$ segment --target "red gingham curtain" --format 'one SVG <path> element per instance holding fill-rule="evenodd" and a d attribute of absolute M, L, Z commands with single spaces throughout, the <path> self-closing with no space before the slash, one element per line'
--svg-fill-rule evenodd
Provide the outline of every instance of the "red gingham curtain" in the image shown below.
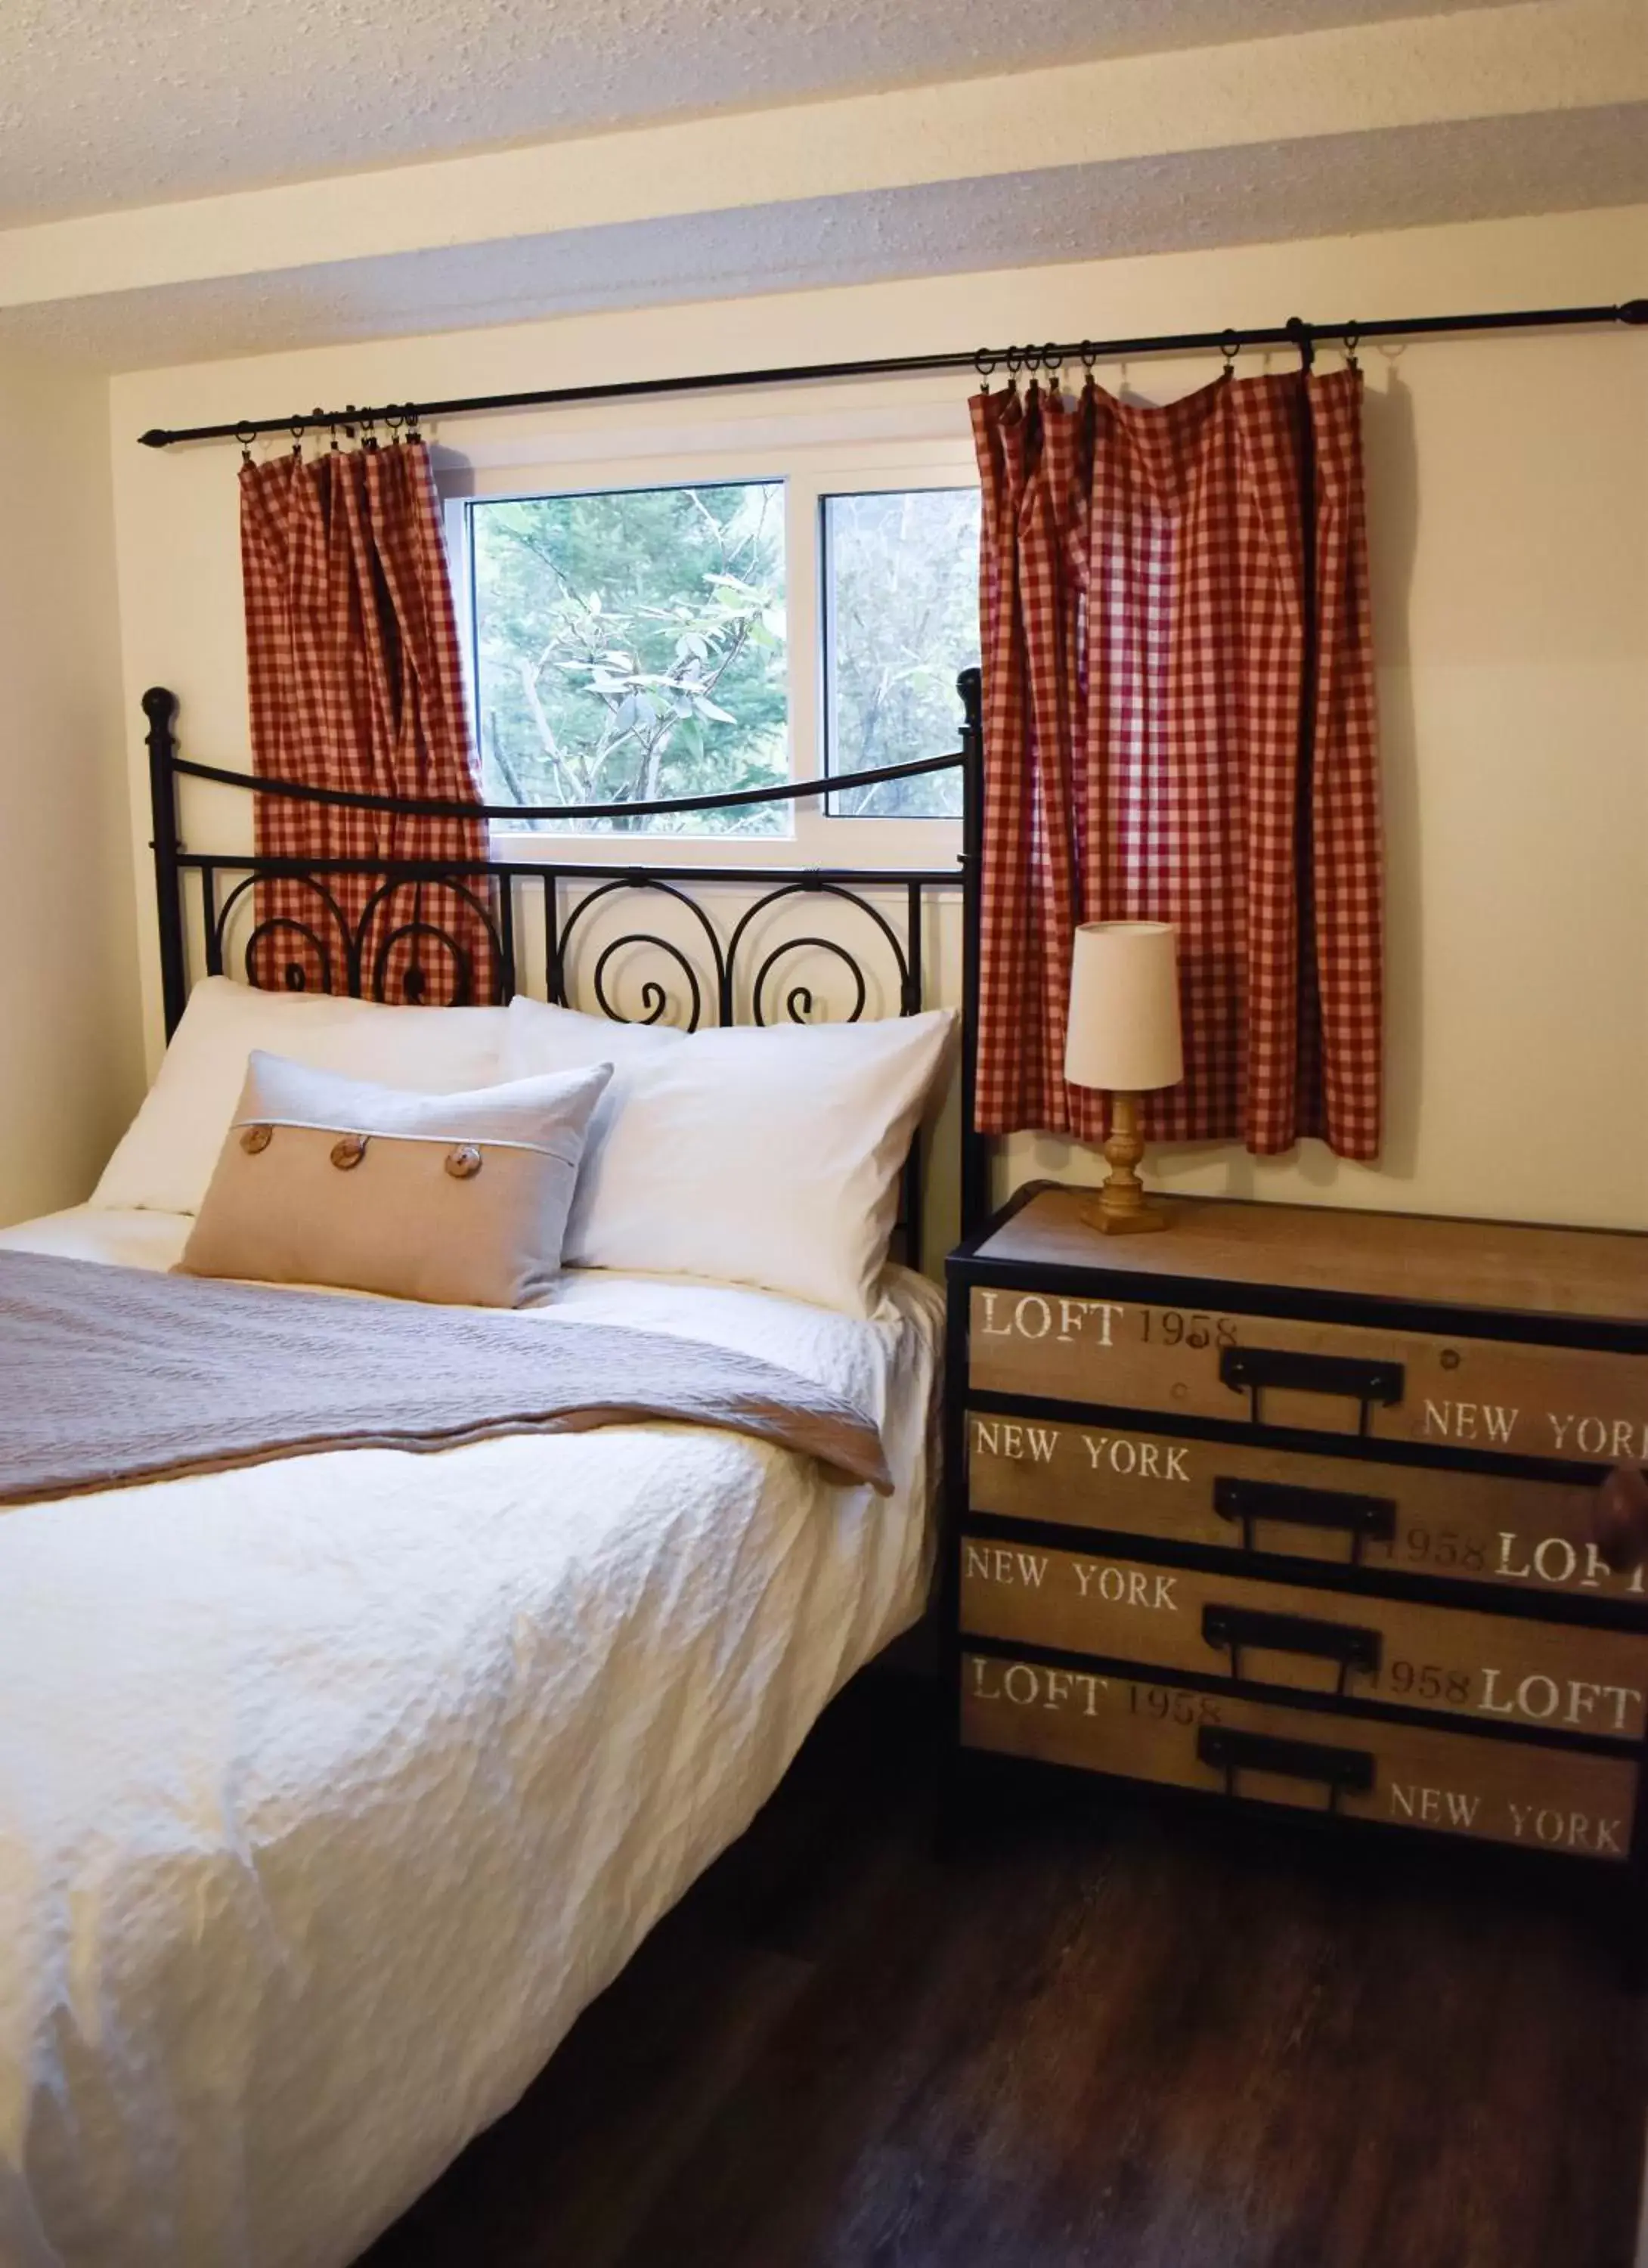
<path fill-rule="evenodd" d="M 1144 1130 L 1155 1140 L 1240 1139 L 1260 1154 L 1319 1135 L 1343 1157 L 1372 1160 L 1379 1148 L 1382 946 L 1379 788 L 1364 517 L 1359 372 L 1345 371 L 1221 380 L 1165 408 L 1122 402 L 1093 384 L 1071 404 L 1055 394 L 982 393 L 970 404 L 982 489 L 982 600 L 986 781 L 982 887 L 983 928 L 976 1123 L 987 1134 L 1034 1128 L 1100 1142 L 1107 1130 L 1105 1099 L 1062 1078 L 1072 929 L 1102 918 L 1162 918 L 1178 927 L 1186 1074 L 1181 1086 L 1144 1098 Z M 1313 590 L 1306 600 L 1306 475 L 1313 466 Z"/>
<path fill-rule="evenodd" d="M 295 453 L 240 470 L 241 535 L 254 770 L 263 776 L 366 792 L 478 801 L 482 799 L 467 723 L 452 593 L 434 485 L 424 444 L 406 442 L 303 460 Z M 255 984 L 440 1004 L 492 999 L 498 983 L 492 936 L 478 907 L 490 905 L 485 882 L 402 884 L 373 903 L 381 876 L 321 876 L 337 911 L 305 882 L 286 878 L 259 883 L 249 971 Z M 483 821 L 395 815 L 257 797 L 256 849 L 291 858 L 480 859 L 488 856 Z"/>

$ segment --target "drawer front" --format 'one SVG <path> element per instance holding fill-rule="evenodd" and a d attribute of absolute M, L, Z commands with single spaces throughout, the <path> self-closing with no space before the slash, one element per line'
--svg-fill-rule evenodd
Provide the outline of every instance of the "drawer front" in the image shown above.
<path fill-rule="evenodd" d="M 1465 1447 L 1534 1458 L 1605 1463 L 1627 1456 L 1648 1461 L 1648 1357 L 1147 1305 L 1012 1289 L 975 1289 L 971 1296 L 971 1385 L 981 1389 L 1278 1426 Z"/>
<path fill-rule="evenodd" d="M 1358 1594 L 1351 1596 L 1282 1583 L 971 1537 L 962 1538 L 961 1620 L 964 1633 L 1259 1683 L 1329 1692 L 1490 1720 L 1636 1741 L 1643 1734 L 1648 1674 L 1648 1636 Z"/>
<path fill-rule="evenodd" d="M 1588 1537 L 1593 1487 L 1296 1453 L 1252 1440 L 1210 1442 L 1093 1423 L 1079 1425 L 974 1411 L 968 1414 L 969 1500 L 975 1509 L 997 1515 L 1158 1536 L 1181 1543 L 1614 1600 L 1648 1609 L 1643 1568 L 1618 1575 L 1606 1567 Z"/>
<path fill-rule="evenodd" d="M 1399 1720 L 1370 1720 L 1117 1675 L 1083 1673 L 967 1653 L 962 1659 L 961 1729 L 964 1746 L 1136 1778 L 1622 1863 L 1630 1852 L 1637 1767 L 1630 1760 L 1453 1734 Z"/>

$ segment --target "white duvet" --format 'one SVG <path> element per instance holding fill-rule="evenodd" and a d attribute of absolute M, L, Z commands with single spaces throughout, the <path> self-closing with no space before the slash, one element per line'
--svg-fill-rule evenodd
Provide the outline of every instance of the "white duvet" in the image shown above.
<path fill-rule="evenodd" d="M 829 1382 L 882 1421 L 898 1494 L 832 1488 L 790 1453 L 725 1433 L 663 1425 L 485 1443 L 435 1455 L 342 1453 L 0 1513 L 0 2257 L 8 2268 L 212 2268 L 232 2262 L 321 2268 L 349 2260 L 526 2086 L 574 2019 L 710 1859 L 748 1823 L 830 1694 L 921 1608 L 927 1564 L 928 1434 L 940 1308 L 931 1287 L 900 1270 L 870 1323 L 760 1293 L 686 1281 L 582 1275 L 522 1328 L 568 1328 L 583 1317 L 724 1342 Z M 157 1267 L 176 1257 L 187 1220 L 84 1210 L 5 1233 L 0 1243 Z"/>

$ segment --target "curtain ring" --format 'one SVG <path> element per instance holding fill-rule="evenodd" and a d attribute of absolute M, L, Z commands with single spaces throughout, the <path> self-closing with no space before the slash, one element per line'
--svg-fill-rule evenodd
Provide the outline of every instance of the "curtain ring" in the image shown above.
<path fill-rule="evenodd" d="M 979 350 L 975 357 L 975 367 L 982 382 L 982 391 L 988 394 L 990 389 L 990 379 L 997 366 L 997 357 L 991 350 Z"/>
<path fill-rule="evenodd" d="M 338 426 L 336 417 L 327 420 L 331 452 L 335 453 L 339 452 Z"/>
<path fill-rule="evenodd" d="M 418 410 L 415 403 L 408 401 L 405 406 L 407 419 L 406 439 L 412 443 L 421 443 L 423 438 L 420 428 Z"/>
<path fill-rule="evenodd" d="M 306 421 L 299 415 L 290 421 L 290 430 L 293 438 L 292 455 L 301 460 L 303 438 L 306 428 Z"/>
<path fill-rule="evenodd" d="M 1360 335 L 1358 326 L 1353 321 L 1345 328 L 1343 342 L 1347 365 L 1351 371 L 1359 371 L 1360 366 L 1357 353 Z"/>
<path fill-rule="evenodd" d="M 365 411 L 362 413 L 362 446 L 364 450 L 376 452 L 379 446 L 375 432 L 375 420 L 372 412 Z"/>
<path fill-rule="evenodd" d="M 386 411 L 386 422 L 389 431 L 391 445 L 398 444 L 401 440 L 403 420 L 401 413 L 392 406 Z"/>
<path fill-rule="evenodd" d="M 352 443 L 356 438 L 357 429 L 356 421 L 358 415 L 354 405 L 346 405 L 342 423 L 346 439 Z"/>
<path fill-rule="evenodd" d="M 1018 392 L 1018 372 L 1025 367 L 1026 357 L 1015 346 L 1010 344 L 1005 350 L 1004 358 L 1009 373 L 1009 392 L 1014 394 Z"/>
<path fill-rule="evenodd" d="M 1041 350 L 1042 364 L 1049 379 L 1049 391 L 1062 394 L 1062 356 L 1058 344 L 1054 342 L 1048 342 Z"/>
<path fill-rule="evenodd" d="M 235 438 L 240 445 L 243 466 L 250 466 L 252 462 L 251 446 L 256 436 L 255 429 L 250 421 L 243 421 L 235 428 Z"/>

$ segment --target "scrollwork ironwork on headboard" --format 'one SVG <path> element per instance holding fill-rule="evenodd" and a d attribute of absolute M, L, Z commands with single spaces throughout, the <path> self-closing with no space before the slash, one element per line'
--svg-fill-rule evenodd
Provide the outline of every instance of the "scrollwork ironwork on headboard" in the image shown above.
<path fill-rule="evenodd" d="M 178 778 L 194 777 L 262 794 L 401 814 L 561 819 L 613 815 L 606 807 L 466 806 L 296 785 L 195 763 L 179 754 L 173 730 L 176 697 L 160 688 L 145 695 L 163 999 L 168 1037 L 181 1016 L 189 981 L 191 925 L 204 971 L 220 975 L 235 961 L 246 977 L 304 989 L 308 955 L 323 988 L 379 999 L 421 1000 L 437 956 L 449 976 L 453 1005 L 475 1000 L 475 974 L 467 948 L 440 920 L 431 900 L 462 908 L 490 945 L 496 999 L 538 983 L 548 999 L 619 1020 L 682 1027 L 817 1020 L 838 994 L 844 1020 L 858 1020 L 878 1003 L 886 1013 L 911 1014 L 923 1006 L 923 924 L 930 895 L 959 888 L 963 898 L 963 1226 L 982 1217 L 985 1167 L 982 1141 L 972 1132 L 982 736 L 978 672 L 959 680 L 965 717 L 956 754 L 835 779 L 622 807 L 630 818 L 817 796 L 840 789 L 956 767 L 963 775 L 963 852 L 957 868 L 931 870 L 601 864 L 586 858 L 446 860 L 300 858 L 186 849 L 179 836 Z M 295 883 L 315 900 L 312 919 L 289 909 L 259 920 L 252 899 L 258 882 Z M 850 909 L 857 941 L 826 933 L 811 920 L 798 932 L 784 928 L 784 915 L 825 902 Z M 357 918 L 347 916 L 332 877 L 376 880 Z M 820 956 L 842 980 L 837 986 L 806 978 L 795 954 Z M 913 1160 L 904 1218 L 913 1226 L 919 1216 L 918 1163 Z M 658 910 L 640 926 L 630 926 L 635 894 L 653 898 Z M 405 919 L 396 900 L 414 892 Z"/>
<path fill-rule="evenodd" d="M 769 891 L 744 913 L 733 932 L 728 954 L 730 967 L 736 962 L 738 948 L 758 918 L 774 904 L 804 894 L 827 895 L 851 905 L 872 924 L 884 941 L 897 976 L 896 993 L 901 1015 L 916 1012 L 921 1005 L 920 968 L 921 965 L 920 891 L 918 885 L 906 906 L 906 939 L 902 945 L 893 925 L 860 889 L 818 874 L 808 874 Z M 857 990 L 854 1004 L 845 1020 L 857 1021 L 862 1016 L 869 998 L 864 967 L 857 955 L 838 939 L 813 935 L 784 938 L 769 950 L 754 972 L 748 992 L 752 1021 L 765 1025 L 764 986 L 779 961 L 791 952 L 810 947 L 833 957 L 849 970 Z M 787 1012 L 791 1021 L 809 1020 L 815 1003 L 810 989 L 803 984 L 794 986 L 786 998 Z"/>
<path fill-rule="evenodd" d="M 361 968 L 374 920 L 381 911 L 386 918 L 373 954 L 371 998 L 387 999 L 389 967 L 397 948 L 406 944 L 409 954 L 399 982 L 403 1001 L 416 1005 L 428 988 L 428 980 L 419 958 L 418 939 L 448 959 L 452 973 L 452 998 L 456 1005 L 475 1000 L 475 990 L 471 954 L 458 935 L 427 917 L 426 899 L 439 893 L 458 900 L 480 924 L 492 946 L 500 992 L 508 976 L 500 924 L 495 920 L 486 895 L 454 877 L 433 882 L 428 877 L 389 879 L 369 898 L 357 925 L 357 968 Z M 411 919 L 395 920 L 390 907 L 396 894 L 409 887 L 415 894 Z"/>
<path fill-rule="evenodd" d="M 673 880 L 661 874 L 636 869 L 607 880 L 586 890 L 563 919 L 552 923 L 547 942 L 548 989 L 550 998 L 564 1007 L 576 1005 L 569 991 L 570 942 L 577 927 L 593 909 L 625 891 L 657 892 L 683 908 L 699 929 L 710 957 L 710 995 L 718 1009 L 725 997 L 725 962 L 719 937 L 706 911 Z M 608 994 L 605 982 L 607 968 L 618 953 L 643 946 L 662 953 L 676 965 L 689 989 L 689 1012 L 683 1020 L 686 1030 L 698 1030 L 703 1020 L 706 994 L 688 951 L 671 939 L 649 931 L 635 931 L 611 939 L 599 951 L 591 976 L 591 990 L 599 1012 L 614 1020 L 655 1024 L 666 1020 L 669 996 L 656 980 L 644 981 L 641 989 L 644 1015 L 627 1019 Z M 568 877 L 566 869 L 548 870 L 556 886 Z"/>
<path fill-rule="evenodd" d="M 512 988 L 513 970 L 503 920 L 460 874 L 432 864 L 406 867 L 364 861 L 316 861 L 312 866 L 283 858 L 243 861 L 208 857 L 189 860 L 202 877 L 202 925 L 206 972 L 222 975 L 235 960 L 246 983 L 296 991 L 308 990 L 308 970 L 301 960 L 281 960 L 279 940 L 294 939 L 312 954 L 322 990 L 418 1005 L 430 988 L 427 962 L 436 956 L 446 965 L 451 1005 L 469 1005 L 476 999 L 472 956 L 460 938 L 430 916 L 428 900 L 449 895 L 472 914 L 491 942 L 501 997 Z M 231 923 L 256 885 L 272 879 L 314 894 L 317 926 L 289 910 L 262 917 L 231 950 Z M 384 877 L 352 921 L 322 877 L 330 872 Z M 250 868 L 218 904 L 216 884 L 219 873 L 238 871 L 243 864 Z M 391 911 L 395 895 L 408 889 L 416 894 L 410 918 L 396 919 Z M 390 983 L 391 960 L 404 946 L 408 954 L 396 984 Z M 268 986 L 270 970 L 278 983 Z"/>
<path fill-rule="evenodd" d="M 569 909 L 559 915 L 559 893 L 579 889 L 590 870 L 581 867 L 533 870 L 542 886 L 555 894 L 546 931 L 547 992 L 559 1005 L 592 1007 L 612 1020 L 653 1024 L 668 1021 L 692 1032 L 711 1020 L 725 1027 L 744 1020 L 761 1027 L 773 1020 L 768 980 L 787 955 L 820 954 L 846 972 L 852 993 L 842 1020 L 858 1021 L 870 1005 L 874 973 L 842 939 L 806 931 L 766 942 L 759 926 L 775 908 L 818 895 L 850 907 L 871 928 L 871 944 L 881 946 L 891 983 L 875 988 L 897 1014 L 915 1012 L 921 1005 L 923 893 L 949 882 L 949 876 L 864 873 L 849 883 L 808 873 L 761 890 L 753 902 L 730 909 L 725 935 L 707 907 L 681 886 L 684 878 L 704 881 L 702 869 L 628 870 L 582 888 Z M 597 941 L 583 933 L 597 928 L 600 914 L 629 893 L 655 893 L 682 910 L 676 919 L 686 941 L 652 928 L 624 928 Z M 608 973 L 621 955 L 660 954 L 670 966 L 665 982 L 653 973 L 639 978 L 636 1012 L 629 1012 L 609 986 Z M 812 1021 L 824 1006 L 813 984 L 796 981 L 784 996 L 783 1012 L 791 1022 Z M 902 896 L 904 935 L 866 893 L 890 889 Z M 728 877 L 718 870 L 709 880 L 727 895 Z M 740 874 L 740 898 L 761 879 Z M 578 945 L 594 955 L 582 973 Z M 762 956 L 746 970 L 761 944 Z"/>

